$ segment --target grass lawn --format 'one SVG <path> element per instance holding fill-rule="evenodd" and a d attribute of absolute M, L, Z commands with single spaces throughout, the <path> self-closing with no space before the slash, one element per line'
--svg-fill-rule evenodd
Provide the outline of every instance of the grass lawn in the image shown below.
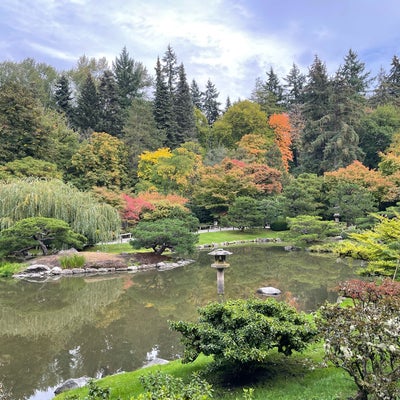
<path fill-rule="evenodd" d="M 342 370 L 332 367 L 326 367 L 322 360 L 323 355 L 322 344 L 317 344 L 309 347 L 305 352 L 300 354 L 296 353 L 289 357 L 272 351 L 270 360 L 262 371 L 251 376 L 251 380 L 243 381 L 239 376 L 231 379 L 235 384 L 224 382 L 218 374 L 208 372 L 207 367 L 211 364 L 212 358 L 203 356 L 199 357 L 194 363 L 183 364 L 178 360 L 162 366 L 156 366 L 104 378 L 96 382 L 101 388 L 109 387 L 111 391 L 111 400 L 129 400 L 132 396 L 136 396 L 143 391 L 139 379 L 141 375 L 160 370 L 161 371 L 183 379 L 188 383 L 193 372 L 200 371 L 202 378 L 206 380 L 213 385 L 214 393 L 213 399 L 224 400 L 229 400 L 243 399 L 243 388 L 254 388 L 253 399 L 258 400 L 325 400 L 344 399 L 356 394 L 357 390 L 353 382 Z M 65 400 L 68 395 L 77 394 L 81 398 L 85 398 L 88 392 L 85 388 L 58 395 L 55 400 Z"/>
<path fill-rule="evenodd" d="M 209 232 L 205 231 L 199 234 L 199 245 L 228 242 L 243 240 L 250 240 L 258 238 L 281 238 L 284 242 L 288 235 L 288 231 L 277 232 L 265 229 L 253 229 L 244 231 L 236 230 L 225 230 Z M 142 251 L 153 251 L 148 249 L 134 250 L 128 242 L 123 243 L 99 244 L 86 250 L 89 251 L 99 251 L 111 253 L 124 253 Z"/>
<path fill-rule="evenodd" d="M 199 245 L 227 242 L 242 240 L 250 240 L 260 238 L 279 238 L 283 240 L 287 237 L 288 231 L 275 232 L 268 229 L 254 229 L 245 231 L 235 230 L 225 230 L 210 232 L 204 232 L 200 233 L 199 238 Z"/>

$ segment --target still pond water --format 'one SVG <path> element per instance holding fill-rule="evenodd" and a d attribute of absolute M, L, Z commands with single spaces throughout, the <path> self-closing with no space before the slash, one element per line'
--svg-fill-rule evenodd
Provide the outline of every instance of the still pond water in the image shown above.
<path fill-rule="evenodd" d="M 197 308 L 218 299 L 216 291 L 216 271 L 210 267 L 213 258 L 205 252 L 200 252 L 195 258 L 195 263 L 169 271 L 153 271 L 107 276 L 63 278 L 49 282 L 0 281 L 0 381 L 12 400 L 52 400 L 54 388 L 66 379 L 83 376 L 98 377 L 122 371 L 129 371 L 142 367 L 145 361 L 155 356 L 170 360 L 178 358 L 182 351 L 178 335 L 168 329 L 167 320 L 195 320 Z M 232 265 L 225 273 L 225 299 L 249 298 L 254 296 L 257 288 L 267 286 L 279 288 L 282 292 L 281 298 L 303 311 L 313 311 L 326 300 L 335 301 L 337 297 L 334 288 L 337 283 L 354 276 L 354 270 L 347 265 L 329 256 L 312 255 L 304 252 L 286 252 L 280 247 L 260 245 L 231 248 L 232 254 L 227 261 Z"/>

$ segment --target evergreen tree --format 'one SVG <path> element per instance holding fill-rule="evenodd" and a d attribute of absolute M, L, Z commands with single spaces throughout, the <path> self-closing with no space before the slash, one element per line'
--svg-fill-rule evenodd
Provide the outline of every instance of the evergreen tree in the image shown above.
<path fill-rule="evenodd" d="M 363 108 L 360 104 L 360 99 L 349 84 L 345 77 L 341 75 L 339 70 L 332 83 L 332 90 L 329 101 L 330 107 L 327 115 L 324 119 L 323 128 L 323 135 L 321 132 L 320 139 L 324 142 L 323 155 L 323 159 L 320 166 L 323 171 L 330 171 L 347 166 L 355 160 L 361 159 L 363 154 L 359 146 L 359 137 L 356 130 L 360 123 L 361 117 L 360 112 Z"/>
<path fill-rule="evenodd" d="M 209 78 L 206 86 L 206 90 L 204 94 L 204 99 L 203 108 L 209 125 L 212 125 L 216 121 L 220 114 L 220 104 L 217 100 L 219 95 L 219 93 L 214 85 Z"/>
<path fill-rule="evenodd" d="M 124 47 L 120 54 L 113 63 L 113 70 L 118 88 L 120 98 L 119 99 L 121 108 L 125 109 L 131 105 L 133 99 L 140 97 L 142 97 L 144 89 L 150 85 L 150 81 L 148 73 L 142 63 L 138 62 L 131 58 L 125 46 Z"/>
<path fill-rule="evenodd" d="M 169 44 L 162 60 L 163 62 L 162 71 L 166 79 L 167 87 L 172 98 L 174 95 L 175 89 L 178 78 L 178 71 L 179 69 L 177 65 L 177 57 L 174 51 Z"/>
<path fill-rule="evenodd" d="M 166 141 L 164 144 L 168 146 L 175 142 L 175 129 L 176 125 L 173 110 L 173 104 L 162 70 L 160 59 L 158 58 L 155 70 L 156 72 L 156 77 L 153 107 L 153 113 L 157 128 L 165 133 L 166 137 Z"/>
<path fill-rule="evenodd" d="M 232 105 L 229 95 L 226 100 L 226 102 L 224 112 L 225 113 Z"/>
<path fill-rule="evenodd" d="M 64 113 L 68 121 L 72 122 L 73 115 L 72 98 L 73 100 L 72 93 L 72 89 L 71 91 L 69 80 L 65 74 L 62 74 L 57 80 L 54 93 L 54 97 L 56 105 L 58 110 Z"/>
<path fill-rule="evenodd" d="M 77 105 L 75 115 L 75 123 L 78 128 L 85 136 L 92 131 L 98 130 L 97 129 L 99 122 L 99 98 L 96 86 L 93 78 L 91 74 L 88 74 L 85 82 L 82 87 L 79 95 L 77 101 Z"/>
<path fill-rule="evenodd" d="M 303 101 L 303 89 L 305 85 L 306 81 L 306 76 L 303 74 L 301 72 L 297 65 L 293 63 L 293 65 L 287 76 L 283 79 L 287 82 L 284 86 L 285 91 L 284 94 L 284 99 L 286 107 L 289 109 L 294 105 L 301 104 Z"/>
<path fill-rule="evenodd" d="M 356 95 L 364 97 L 371 81 L 369 78 L 370 73 L 365 71 L 365 64 L 359 60 L 357 55 L 354 51 L 350 49 L 348 53 L 344 59 L 345 63 L 339 70 L 339 74 L 343 77 L 353 93 Z"/>
<path fill-rule="evenodd" d="M 154 151 L 163 146 L 166 141 L 165 133 L 157 128 L 157 125 L 153 113 L 154 108 L 152 103 L 143 99 L 134 99 L 130 108 L 128 114 L 123 130 L 123 141 L 125 144 L 128 152 L 129 164 L 128 170 L 132 171 L 137 169 L 138 159 L 139 155 L 145 151 Z"/>
<path fill-rule="evenodd" d="M 190 86 L 190 91 L 193 105 L 200 110 L 204 109 L 203 108 L 203 94 L 200 90 L 196 81 L 193 79 Z"/>
<path fill-rule="evenodd" d="M 175 142 L 175 148 L 186 141 L 193 139 L 196 133 L 196 130 L 193 104 L 191 98 L 190 89 L 186 79 L 186 75 L 183 64 L 181 64 L 178 69 L 178 80 L 175 91 L 175 101 L 174 106 L 177 128 Z"/>
<path fill-rule="evenodd" d="M 252 100 L 259 104 L 264 112 L 270 115 L 284 111 L 283 110 L 283 88 L 281 85 L 278 77 L 275 73 L 272 67 L 267 73 L 267 78 L 265 82 L 258 78 L 256 82 L 255 88 L 252 95 Z"/>
<path fill-rule="evenodd" d="M 121 136 L 123 124 L 122 119 L 122 113 L 119 100 L 120 99 L 116 82 L 114 76 L 110 70 L 106 70 L 100 79 L 99 90 L 99 118 L 98 131 L 105 132 L 114 136 Z"/>
<path fill-rule="evenodd" d="M 395 55 L 392 59 L 391 68 L 387 78 L 388 86 L 388 93 L 390 97 L 391 102 L 396 106 L 400 106 L 400 59 Z"/>
<path fill-rule="evenodd" d="M 305 122 L 305 126 L 301 140 L 301 152 L 300 156 L 302 169 L 309 172 L 322 173 L 321 165 L 323 160 L 323 155 L 326 143 L 325 133 L 323 124 L 329 111 L 329 103 L 331 87 L 327 73 L 326 66 L 316 55 L 313 64 L 310 66 L 307 78 L 307 83 L 304 89 L 304 102 L 302 111 Z"/>
<path fill-rule="evenodd" d="M 386 73 L 382 68 L 377 77 L 378 82 L 373 95 L 370 101 L 373 106 L 384 105 L 391 103 L 396 106 L 400 106 L 400 61 L 397 56 L 393 56 L 389 73 Z"/>

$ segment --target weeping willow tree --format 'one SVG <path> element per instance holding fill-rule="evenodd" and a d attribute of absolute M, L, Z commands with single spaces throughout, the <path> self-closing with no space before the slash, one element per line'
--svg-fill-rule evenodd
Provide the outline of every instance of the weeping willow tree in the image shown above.
<path fill-rule="evenodd" d="M 68 223 L 72 230 L 87 237 L 90 244 L 111 240 L 119 234 L 121 223 L 118 212 L 108 204 L 101 203 L 89 193 L 82 192 L 70 185 L 66 184 L 59 180 L 23 179 L 0 183 L 0 230 L 7 229 L 22 219 L 32 217 L 44 217 L 60 219 Z"/>

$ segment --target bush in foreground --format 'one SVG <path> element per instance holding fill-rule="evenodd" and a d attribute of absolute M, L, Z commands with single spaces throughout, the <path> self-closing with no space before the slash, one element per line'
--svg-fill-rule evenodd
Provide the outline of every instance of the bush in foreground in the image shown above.
<path fill-rule="evenodd" d="M 352 306 L 344 307 L 338 304 L 321 307 L 321 315 L 318 321 L 318 325 L 325 340 L 326 359 L 330 361 L 336 366 L 345 370 L 353 379 L 358 388 L 357 400 L 378 399 L 398 399 L 400 394 L 400 283 L 386 280 L 380 285 L 374 283 L 357 280 L 353 280 L 341 285 L 340 290 L 341 295 L 352 299 Z"/>
<path fill-rule="evenodd" d="M 200 318 L 196 323 L 179 321 L 170 322 L 171 327 L 182 334 L 182 342 L 184 346 L 184 353 L 183 362 L 192 362 L 202 353 L 206 355 L 213 355 L 217 367 L 226 364 L 236 366 L 242 370 L 261 366 L 268 359 L 271 349 L 276 348 L 282 353 L 288 356 L 294 351 L 303 351 L 316 334 L 315 326 L 306 316 L 283 302 L 278 302 L 274 299 L 262 300 L 253 299 L 249 300 L 235 300 L 224 303 L 213 303 L 199 309 Z"/>

